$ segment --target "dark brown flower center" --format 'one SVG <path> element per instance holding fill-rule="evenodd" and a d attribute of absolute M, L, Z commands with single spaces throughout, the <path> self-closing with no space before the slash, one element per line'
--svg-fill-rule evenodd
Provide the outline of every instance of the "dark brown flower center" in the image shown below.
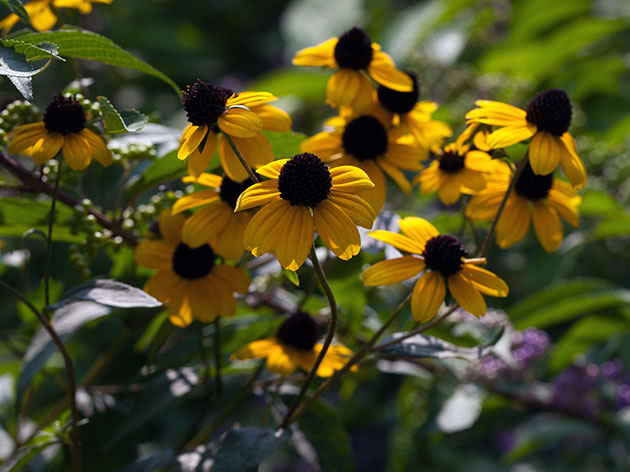
<path fill-rule="evenodd" d="M 528 162 L 519 177 L 515 185 L 516 192 L 521 196 L 532 201 L 547 197 L 550 190 L 553 184 L 553 173 L 546 175 L 536 175 Z"/>
<path fill-rule="evenodd" d="M 386 153 L 388 149 L 388 137 L 386 129 L 378 119 L 369 115 L 362 115 L 349 122 L 345 127 L 342 137 L 342 143 L 345 151 L 361 161 L 374 159 Z"/>
<path fill-rule="evenodd" d="M 572 114 L 572 107 L 568 96 L 563 90 L 555 89 L 551 89 L 538 94 L 528 103 L 526 120 L 531 123 L 535 124 L 539 130 L 548 132 L 555 136 L 560 136 L 566 132 L 570 126 Z"/>
<path fill-rule="evenodd" d="M 451 174 L 455 174 L 461 171 L 464 167 L 465 157 L 455 152 L 446 152 L 438 157 L 439 165 L 440 170 L 447 173 Z"/>
<path fill-rule="evenodd" d="M 212 85 L 198 79 L 192 85 L 188 85 L 183 92 L 183 96 L 184 108 L 187 114 L 188 121 L 196 126 L 209 125 L 215 124 L 220 116 L 226 110 L 226 102 L 234 92 L 229 89 Z"/>
<path fill-rule="evenodd" d="M 182 278 L 191 280 L 205 277 L 211 272 L 215 264 L 215 254 L 209 245 L 205 244 L 196 248 L 192 248 L 181 242 L 176 248 L 173 256 L 172 265 L 173 271 Z"/>
<path fill-rule="evenodd" d="M 301 205 L 309 207 L 314 207 L 319 203 L 327 198 L 330 192 L 332 185 L 332 179 L 327 165 L 319 159 L 316 155 L 308 153 L 304 153 L 293 156 L 282 168 L 278 180 L 278 189 L 281 194 L 281 198 L 289 201 L 291 205 Z"/>
<path fill-rule="evenodd" d="M 430 239 L 426 244 L 423 254 L 426 266 L 430 269 L 441 273 L 445 276 L 449 276 L 455 274 L 461 269 L 462 261 L 462 257 L 467 257 L 467 252 L 457 238 L 447 235 L 440 235 Z"/>
<path fill-rule="evenodd" d="M 222 178 L 222 183 L 220 187 L 219 194 L 221 199 L 228 204 L 233 208 L 236 208 L 236 203 L 240 195 L 244 191 L 254 183 L 248 178 L 242 182 L 238 182 L 231 180 L 226 174 Z"/>
<path fill-rule="evenodd" d="M 354 27 L 340 36 L 334 50 L 334 56 L 336 61 L 340 68 L 348 68 L 358 70 L 367 68 L 372 60 L 373 54 L 371 40 L 363 30 L 357 27 Z"/>
<path fill-rule="evenodd" d="M 311 316 L 304 312 L 295 312 L 286 319 L 280 326 L 276 334 L 277 339 L 284 345 L 300 350 L 308 351 L 312 350 L 318 338 L 317 331 L 317 325 Z"/>
<path fill-rule="evenodd" d="M 48 131 L 59 133 L 66 135 L 73 133 L 77 133 L 83 130 L 86 124 L 86 118 L 85 113 L 80 103 L 74 99 L 75 98 L 60 96 L 53 97 L 52 101 L 47 107 L 43 118 L 45 126 Z"/>
<path fill-rule="evenodd" d="M 377 92 L 378 98 L 381 105 L 392 113 L 405 114 L 412 110 L 418 101 L 419 95 L 419 87 L 416 74 L 406 71 L 404 72 L 412 79 L 413 85 L 413 90 L 409 92 L 401 92 L 379 85 Z"/>

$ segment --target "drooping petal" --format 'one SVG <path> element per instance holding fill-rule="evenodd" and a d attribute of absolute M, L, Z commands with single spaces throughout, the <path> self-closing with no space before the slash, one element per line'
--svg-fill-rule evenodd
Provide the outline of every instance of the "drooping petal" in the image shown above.
<path fill-rule="evenodd" d="M 251 138 L 232 138 L 234 144 L 247 163 L 252 169 L 256 169 L 267 164 L 273 160 L 273 153 L 270 144 L 262 133 L 258 133 Z M 239 182 L 249 179 L 249 175 L 235 154 L 227 139 L 224 136 L 219 147 L 219 152 L 223 168 L 230 179 Z"/>
<path fill-rule="evenodd" d="M 554 171 L 560 162 L 562 155 L 566 152 L 562 143 L 558 138 L 547 132 L 541 131 L 536 134 L 532 140 L 529 149 L 529 162 L 534 173 L 538 175 L 547 175 Z"/>
<path fill-rule="evenodd" d="M 420 192 L 423 194 L 430 194 L 438 191 L 440 187 L 444 184 L 445 178 L 443 174 L 439 169 L 439 164 L 436 160 L 430 166 L 421 172 L 417 178 L 420 183 Z"/>
<path fill-rule="evenodd" d="M 331 38 L 315 46 L 302 49 L 303 50 L 298 51 L 292 61 L 294 65 L 301 66 L 326 66 L 330 68 L 336 68 L 337 66 L 334 56 L 335 47 L 338 41 L 338 38 Z"/>
<path fill-rule="evenodd" d="M 106 167 L 112 164 L 112 154 L 105 143 L 101 137 L 97 135 L 89 129 L 85 128 L 80 133 L 88 142 L 92 150 L 93 156 L 99 163 Z"/>
<path fill-rule="evenodd" d="M 399 220 L 398 223 L 401 231 L 415 242 L 418 246 L 423 248 L 428 240 L 439 235 L 439 231 L 428 221 L 425 219 L 417 217 L 407 217 Z"/>
<path fill-rule="evenodd" d="M 465 166 L 470 169 L 482 172 L 492 172 L 495 166 L 490 155 L 483 151 L 473 150 L 466 153 L 465 160 Z"/>
<path fill-rule="evenodd" d="M 58 133 L 48 133 L 46 136 L 37 141 L 31 149 L 31 153 L 34 160 L 37 164 L 43 164 L 58 154 L 65 142 L 64 136 Z"/>
<path fill-rule="evenodd" d="M 411 302 L 411 310 L 415 320 L 423 323 L 428 321 L 435 317 L 440 307 L 444 300 L 446 293 L 446 288 L 443 277 L 440 273 L 432 271 L 426 271 L 420 279 L 416 283 L 413 290 Z"/>
<path fill-rule="evenodd" d="M 278 159 L 280 160 L 273 161 L 261 167 L 256 170 L 260 175 L 267 177 L 271 179 L 278 179 L 280 172 L 282 168 L 290 159 Z"/>
<path fill-rule="evenodd" d="M 290 131 L 292 122 L 290 116 L 285 111 L 270 105 L 262 105 L 251 108 L 253 112 L 257 114 L 261 118 L 262 124 L 262 128 L 266 130 L 280 132 L 286 132 Z"/>
<path fill-rule="evenodd" d="M 281 375 L 288 375 L 294 372 L 298 367 L 294 360 L 288 355 L 288 350 L 280 346 L 268 354 L 266 363 L 268 368 L 272 371 Z"/>
<path fill-rule="evenodd" d="M 526 122 L 526 111 L 522 109 L 501 102 L 486 100 L 478 100 L 474 103 L 479 107 L 468 112 L 464 117 L 469 121 L 475 123 L 483 123 L 496 126 L 513 126 L 524 125 Z"/>
<path fill-rule="evenodd" d="M 63 146 L 62 150 L 65 160 L 72 169 L 76 171 L 83 170 L 90 164 L 92 157 L 92 150 L 87 140 L 81 135 L 76 133 L 72 133 L 63 137 Z M 34 158 L 38 153 L 37 148 L 34 151 Z M 53 133 L 50 134 L 52 137 Z"/>
<path fill-rule="evenodd" d="M 183 183 L 197 183 L 205 186 L 214 188 L 219 189 L 223 181 L 223 177 L 215 174 L 207 173 L 203 173 L 196 177 L 192 176 L 187 176 L 181 179 Z"/>
<path fill-rule="evenodd" d="M 12 133 L 8 143 L 7 152 L 10 154 L 18 154 L 37 143 L 42 138 L 46 137 L 49 134 L 43 122 L 33 123 L 34 124 L 24 125 L 16 128 Z"/>
<path fill-rule="evenodd" d="M 323 160 L 327 161 L 332 158 L 339 155 L 343 151 L 340 133 L 321 132 L 307 139 L 300 144 L 300 151 L 315 154 Z"/>
<path fill-rule="evenodd" d="M 332 180 L 332 189 L 339 192 L 354 193 L 360 192 L 374 188 L 375 184 L 370 179 L 365 171 L 353 166 L 340 166 L 329 169 Z"/>
<path fill-rule="evenodd" d="M 231 286 L 232 292 L 235 292 L 243 294 L 247 293 L 251 281 L 249 276 L 242 270 L 236 267 L 221 264 L 217 264 L 213 269 L 213 274 L 227 282 Z"/>
<path fill-rule="evenodd" d="M 135 260 L 138 264 L 151 269 L 170 269 L 172 266 L 173 261 L 172 261 L 174 249 L 168 242 L 161 240 L 142 240 L 135 249 Z"/>
<path fill-rule="evenodd" d="M 329 249 L 342 260 L 347 260 L 359 253 L 361 243 L 359 234 L 355 224 L 346 213 L 333 203 L 328 200 L 324 200 L 318 204 L 313 210 L 313 220 L 318 233 L 320 237 Z"/>
<path fill-rule="evenodd" d="M 488 221 L 493 219 L 497 212 L 506 190 L 507 190 L 507 185 L 505 189 L 487 189 L 472 198 L 469 202 L 466 208 L 466 216 L 471 219 L 477 221 Z"/>
<path fill-rule="evenodd" d="M 369 203 L 364 199 L 357 195 L 333 191 L 327 198 L 338 206 L 358 225 L 368 229 L 372 228 L 373 223 L 376 217 L 376 214 Z"/>
<path fill-rule="evenodd" d="M 212 131 L 209 131 L 206 136 L 206 140 L 202 152 L 196 149 L 189 155 L 186 162 L 188 171 L 191 176 L 196 177 L 200 175 L 206 170 L 216 151 L 218 139 L 218 135 Z"/>
<path fill-rule="evenodd" d="M 182 214 L 172 214 L 171 208 L 167 208 L 160 213 L 159 220 L 159 225 L 160 233 L 164 239 L 174 246 L 177 246 L 181 241 L 182 228 L 187 218 Z"/>
<path fill-rule="evenodd" d="M 462 267 L 461 274 L 469 280 L 477 290 L 488 295 L 499 297 L 505 297 L 508 295 L 509 289 L 508 285 L 500 278 L 493 273 L 485 269 L 473 264 L 463 264 Z"/>
<path fill-rule="evenodd" d="M 372 98 L 373 88 L 369 79 L 359 71 L 352 69 L 341 69 L 333 74 L 329 79 L 327 85 L 326 99 L 327 103 L 334 107 L 351 107 L 355 110 L 363 110 L 369 107 L 372 102 Z"/>
<path fill-rule="evenodd" d="M 381 211 L 386 199 L 387 184 L 385 176 L 380 167 L 374 161 L 366 161 L 359 164 L 368 176 L 375 187 L 360 193 L 361 197 L 367 201 L 377 214 Z"/>
<path fill-rule="evenodd" d="M 412 188 L 410 183 L 402 171 L 392 164 L 385 159 L 379 159 L 378 163 L 382 170 L 392 179 L 405 194 L 410 194 Z"/>
<path fill-rule="evenodd" d="M 553 252 L 557 250 L 561 243 L 563 238 L 563 233 L 562 224 L 557 212 L 543 201 L 535 201 L 533 205 L 533 222 L 535 231 L 540 242 L 546 252 Z"/>
<path fill-rule="evenodd" d="M 217 234 L 226 225 L 233 214 L 232 208 L 222 200 L 208 205 L 196 212 L 186 220 L 183 227 L 181 237 L 183 242 L 190 247 L 198 247 L 211 241 Z"/>
<path fill-rule="evenodd" d="M 578 196 L 571 186 L 557 179 L 554 179 L 554 183 L 548 194 L 547 203 L 553 207 L 558 213 L 564 219 L 573 226 L 577 227 L 579 223 L 579 215 L 578 206 L 581 201 L 581 197 Z M 572 196 L 567 196 L 566 190 L 569 190 L 573 192 Z M 558 188 L 562 186 L 568 188 L 561 190 Z"/>
<path fill-rule="evenodd" d="M 308 208 L 300 205 L 291 205 L 289 210 L 284 214 L 283 218 L 279 221 L 277 231 L 279 231 L 276 241 L 275 253 L 276 257 L 283 268 L 290 270 L 295 271 L 301 267 L 308 256 L 313 243 L 314 229 L 313 218 Z"/>
<path fill-rule="evenodd" d="M 421 255 L 424 250 L 424 245 L 406 236 L 388 231 L 380 230 L 369 232 L 368 236 L 391 245 L 402 251 Z"/>
<path fill-rule="evenodd" d="M 444 176 L 438 195 L 440 200 L 446 205 L 451 205 L 455 204 L 461 195 L 461 187 L 458 180 L 455 176 L 449 174 Z"/>
<path fill-rule="evenodd" d="M 275 338 L 271 338 L 254 341 L 240 348 L 229 357 L 233 360 L 261 359 L 266 357 L 279 346 Z"/>
<path fill-rule="evenodd" d="M 499 247 L 504 248 L 510 247 L 517 242 L 523 239 L 529 230 L 530 222 L 531 218 L 530 214 L 529 201 L 523 198 L 511 194 L 498 221 L 496 228 L 496 240 Z"/>
<path fill-rule="evenodd" d="M 409 75 L 397 69 L 392 60 L 387 54 L 379 50 L 373 51 L 373 57 L 368 67 L 369 74 L 378 83 L 390 89 L 402 92 L 411 92 L 413 88 L 413 83 Z"/>
<path fill-rule="evenodd" d="M 180 198 L 173 204 L 172 209 L 174 214 L 182 212 L 182 211 L 213 202 L 219 199 L 219 193 L 215 190 L 201 190 Z"/>
<path fill-rule="evenodd" d="M 262 121 L 260 117 L 249 109 L 237 107 L 233 107 L 226 110 L 219 118 L 217 123 L 219 128 L 225 133 L 233 137 L 242 138 L 253 138 L 262 128 Z"/>
<path fill-rule="evenodd" d="M 564 147 L 564 151 L 561 155 L 560 161 L 562 168 L 572 185 L 577 189 L 581 189 L 585 186 L 587 179 L 587 174 L 583 164 L 578 155 L 573 137 L 566 131 L 561 137 L 560 140 Z"/>
<path fill-rule="evenodd" d="M 187 158 L 192 152 L 196 150 L 201 142 L 202 142 L 208 131 L 208 127 L 205 125 L 201 126 L 193 126 L 189 129 L 185 139 L 182 144 L 179 150 L 177 155 L 178 159 L 183 160 Z"/>
<path fill-rule="evenodd" d="M 235 211 L 240 211 L 249 209 L 260 206 L 266 205 L 280 198 L 280 193 L 278 189 L 278 184 L 277 180 L 268 180 L 266 181 L 260 182 L 249 187 L 240 195 L 237 201 Z"/>
<path fill-rule="evenodd" d="M 486 303 L 482 296 L 468 279 L 461 275 L 461 271 L 448 277 L 448 288 L 453 297 L 462 308 L 472 314 L 478 317 L 484 316 L 486 313 Z"/>
<path fill-rule="evenodd" d="M 211 240 L 211 246 L 216 253 L 228 261 L 239 261 L 243 255 L 245 249 L 243 243 L 244 231 L 254 213 L 247 211 L 246 212 L 232 213 L 226 225 L 217 232 L 215 238 Z"/>
<path fill-rule="evenodd" d="M 290 203 L 282 199 L 276 199 L 259 210 L 249 223 L 245 231 L 244 238 L 244 246 L 248 250 L 256 257 L 269 252 L 273 253 L 275 249 L 277 238 L 282 236 L 283 229 L 279 227 L 279 223 L 290 209 Z"/>
<path fill-rule="evenodd" d="M 361 274 L 361 278 L 364 285 L 369 286 L 387 285 L 401 282 L 417 275 L 425 268 L 425 264 L 422 259 L 412 256 L 404 256 L 402 257 L 388 260 L 380 261 L 369 267 Z"/>

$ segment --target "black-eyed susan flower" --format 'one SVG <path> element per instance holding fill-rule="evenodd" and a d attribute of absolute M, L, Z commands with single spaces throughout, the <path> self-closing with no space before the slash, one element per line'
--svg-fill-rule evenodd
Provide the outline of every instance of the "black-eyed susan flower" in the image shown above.
<path fill-rule="evenodd" d="M 266 358 L 267 367 L 272 371 L 282 375 L 288 375 L 300 368 L 307 372 L 311 371 L 324 344 L 317 343 L 318 336 L 316 323 L 310 315 L 304 312 L 296 312 L 289 316 L 280 326 L 275 337 L 252 342 L 238 350 L 230 358 L 240 360 Z M 352 354 L 351 349 L 339 344 L 329 346 L 329 347 L 316 372 L 319 377 L 331 377 L 336 370 L 341 370 Z M 355 366 L 350 370 L 357 370 Z"/>
<path fill-rule="evenodd" d="M 182 241 L 189 246 L 195 248 L 208 243 L 217 254 L 226 260 L 233 261 L 239 260 L 242 256 L 244 251 L 243 239 L 246 226 L 257 211 L 249 210 L 235 213 L 236 201 L 243 191 L 254 183 L 248 179 L 240 183 L 232 180 L 226 176 L 220 176 L 208 173 L 203 173 L 197 178 L 190 176 L 183 178 L 184 183 L 197 183 L 210 188 L 194 192 L 177 200 L 173 206 L 172 212 L 176 214 L 188 209 L 204 206 L 187 219 L 183 227 L 182 236 Z"/>
<path fill-rule="evenodd" d="M 374 286 L 398 283 L 424 272 L 414 286 L 411 303 L 412 314 L 417 321 L 425 322 L 433 318 L 437 313 L 446 296 L 447 282 L 449 292 L 461 307 L 478 317 L 486 314 L 486 304 L 481 294 L 504 297 L 508 295 L 508 285 L 495 274 L 477 266 L 486 262 L 485 258 L 475 259 L 468 259 L 466 250 L 457 238 L 447 235 L 440 235 L 436 228 L 424 219 L 416 217 L 409 217 L 399 220 L 400 228 L 404 235 L 380 230 L 369 233 L 370 236 L 393 246 L 411 255 L 379 262 L 366 269 L 361 276 L 364 285 Z"/>
<path fill-rule="evenodd" d="M 335 130 L 321 132 L 303 142 L 300 147 L 301 151 L 318 155 L 332 167 L 350 165 L 358 167 L 365 171 L 375 185 L 373 189 L 363 193 L 362 197 L 369 203 L 377 214 L 380 212 L 386 199 L 386 173 L 408 195 L 411 191 L 411 184 L 401 169 L 416 171 L 423 169 L 421 162 L 427 153 L 404 137 L 400 137 L 394 128 L 387 127 L 382 116 L 375 114 L 365 114 L 355 115 L 343 113 L 327 122 Z"/>
<path fill-rule="evenodd" d="M 411 132 L 419 146 L 428 151 L 435 146 L 439 146 L 445 138 L 452 135 L 452 131 L 446 123 L 432 119 L 432 115 L 439 106 L 433 101 L 418 101 L 420 91 L 416 75 L 410 72 L 406 72 L 413 81 L 413 90 L 409 92 L 402 92 L 380 85 L 377 89 L 377 103 L 390 113 L 393 126 L 399 126 L 403 132 Z"/>
<path fill-rule="evenodd" d="M 496 241 L 499 247 L 506 248 L 523 239 L 528 232 L 532 221 L 538 239 L 546 252 L 556 251 L 563 240 L 563 231 L 561 217 L 575 227 L 579 224 L 579 214 L 578 209 L 581 199 L 572 186 L 550 174 L 544 175 L 536 175 L 528 163 L 521 173 L 507 201 L 496 227 Z M 466 214 L 471 220 L 484 221 L 494 219 L 512 178 L 512 171 L 506 163 L 500 163 L 485 189 L 471 199 L 466 209 Z"/>
<path fill-rule="evenodd" d="M 326 246 L 340 259 L 347 260 L 360 252 L 360 238 L 356 224 L 370 229 L 376 216 L 371 206 L 358 194 L 375 186 L 366 173 L 357 167 L 341 166 L 331 169 L 315 155 L 304 152 L 289 159 L 278 160 L 258 169 L 258 173 L 270 179 L 253 185 L 245 190 L 238 199 L 235 212 L 263 206 L 245 228 L 244 245 L 256 257 L 266 253 L 274 253 L 283 268 L 295 271 L 303 264 L 312 246 L 315 229 Z"/>
<path fill-rule="evenodd" d="M 193 248 L 182 242 L 182 230 L 186 217 L 182 214 L 173 215 L 170 208 L 160 213 L 159 228 L 163 239 L 141 241 L 135 251 L 135 259 L 138 264 L 159 271 L 147 281 L 144 287 L 145 291 L 167 305 L 171 323 L 181 327 L 189 325 L 195 319 L 205 322 L 212 322 L 219 316 L 232 316 L 236 313 L 237 303 L 234 293 L 247 293 L 250 279 L 243 271 L 238 268 L 219 263 L 212 248 L 207 244 Z"/>
<path fill-rule="evenodd" d="M 411 91 L 413 86 L 410 77 L 396 68 L 391 58 L 383 52 L 378 44 L 373 42 L 363 30 L 357 27 L 353 27 L 337 38 L 332 38 L 318 45 L 300 50 L 293 59 L 293 64 L 300 66 L 325 66 L 337 70 L 329 80 L 327 86 L 327 102 L 335 107 L 350 106 L 359 110 L 364 109 L 370 105 L 372 101 L 373 88 L 368 76 L 378 83 L 398 91 Z"/>
<path fill-rule="evenodd" d="M 435 159 L 417 178 L 420 183 L 420 193 L 425 194 L 430 194 L 438 191 L 439 198 L 443 203 L 448 205 L 453 204 L 457 201 L 462 193 L 474 195 L 483 189 L 486 183 L 486 176 L 493 171 L 495 164 L 490 155 L 486 152 L 471 148 L 470 144 L 464 144 L 459 138 L 457 142 L 451 143 L 435 151 Z"/>
<path fill-rule="evenodd" d="M 105 166 L 109 166 L 112 161 L 112 155 L 102 138 L 87 128 L 85 112 L 79 102 L 70 97 L 56 96 L 45 110 L 43 121 L 20 126 L 14 129 L 10 136 L 8 147 L 8 154 L 15 154 L 19 153 L 30 155 L 37 164 L 42 164 L 54 157 L 61 151 L 65 160 L 74 171 L 84 170 L 90 163 L 93 158 Z"/>
<path fill-rule="evenodd" d="M 529 148 L 529 159 L 534 173 L 538 175 L 547 175 L 553 172 L 560 164 L 572 185 L 577 188 L 583 188 L 586 183 L 586 171 L 577 153 L 574 139 L 568 131 L 571 122 L 572 110 L 569 98 L 563 90 L 551 89 L 536 95 L 529 103 L 525 110 L 500 102 L 481 100 L 476 102 L 477 108 L 467 113 L 466 117 L 469 123 L 480 123 L 500 127 L 488 136 L 487 141 L 492 148 L 505 147 L 532 138 Z"/>
<path fill-rule="evenodd" d="M 253 169 L 273 161 L 272 147 L 260 130 L 264 129 L 274 131 L 290 131 L 291 121 L 287 113 L 268 104 L 278 98 L 267 92 L 236 92 L 198 80 L 184 90 L 184 107 L 190 124 L 183 130 L 178 157 L 181 160 L 187 159 L 188 172 L 194 176 L 200 175 L 207 167 L 218 146 L 222 166 L 229 178 L 239 182 L 247 179 L 248 175 L 226 139 L 219 140 L 220 133 L 230 136 L 240 153 Z"/>
<path fill-rule="evenodd" d="M 57 21 L 57 18 L 50 5 L 56 8 L 71 8 L 79 10 L 80 13 L 87 14 L 92 11 L 92 3 L 105 3 L 110 4 L 113 0 L 38 0 L 29 2 L 24 5 L 32 25 L 38 31 L 44 31 L 53 28 Z M 3 34 L 7 34 L 20 20 L 17 15 L 11 14 L 0 22 L 0 27 L 3 31 Z"/>

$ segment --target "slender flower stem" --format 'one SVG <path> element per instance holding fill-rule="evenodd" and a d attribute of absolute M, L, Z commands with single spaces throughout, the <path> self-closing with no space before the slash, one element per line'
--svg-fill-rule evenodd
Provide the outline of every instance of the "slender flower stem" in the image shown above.
<path fill-rule="evenodd" d="M 319 367 L 326 354 L 335 334 L 338 318 L 338 311 L 335 298 L 322 267 L 317 257 L 315 247 L 313 246 L 310 253 L 310 257 L 323 290 L 328 300 L 330 311 L 330 320 L 327 334 L 319 354 L 312 368 L 308 374 L 296 399 L 293 405 L 289 410 L 279 428 L 286 428 L 291 421 L 292 417 L 299 407 L 305 397 L 308 388 L 312 382 Z"/>
<path fill-rule="evenodd" d="M 411 292 L 394 310 L 376 333 L 375 332 L 365 345 L 351 357 L 347 363 L 319 386 L 315 391 L 292 416 L 287 423 L 288 425 L 298 419 L 315 401 L 332 383 L 349 371 L 352 367 L 363 359 L 370 351 L 372 347 L 396 318 L 409 302 L 411 298 Z"/>
<path fill-rule="evenodd" d="M 488 232 L 481 246 L 479 253 L 480 257 L 485 257 L 499 219 L 506 205 L 508 198 L 516 184 L 520 175 L 528 162 L 528 154 L 527 152 L 519 164 L 515 171 L 508 187 L 501 202 L 496 215 L 492 222 Z"/>
<path fill-rule="evenodd" d="M 241 164 L 247 172 L 250 178 L 254 183 L 258 183 L 260 181 L 252 169 L 245 160 L 244 158 L 229 135 L 223 132 L 223 138 L 227 140 L 228 143 L 239 160 Z"/>
<path fill-rule="evenodd" d="M 215 382 L 217 397 L 220 397 L 222 393 L 222 387 L 221 364 L 221 356 L 220 321 L 220 317 L 217 317 L 214 323 L 214 345 L 215 367 Z"/>
<path fill-rule="evenodd" d="M 78 425 L 79 417 L 76 402 L 76 385 L 72 360 L 65 346 L 49 321 L 24 295 L 11 286 L 0 280 L 0 286 L 11 293 L 31 310 L 51 337 L 53 341 L 61 353 L 64 360 L 65 367 L 68 383 L 69 395 L 72 419 L 71 424 L 71 450 L 73 466 L 73 472 L 81 472 L 81 463 L 80 444 L 78 434 Z"/>
<path fill-rule="evenodd" d="M 45 302 L 46 307 L 50 305 L 49 285 L 50 279 L 50 263 L 52 248 L 52 236 L 54 224 L 55 210 L 56 202 L 62 167 L 62 161 L 58 160 L 57 173 L 53 190 L 51 207 L 48 226 L 48 231 L 46 243 L 46 254 L 44 264 L 44 280 Z"/>

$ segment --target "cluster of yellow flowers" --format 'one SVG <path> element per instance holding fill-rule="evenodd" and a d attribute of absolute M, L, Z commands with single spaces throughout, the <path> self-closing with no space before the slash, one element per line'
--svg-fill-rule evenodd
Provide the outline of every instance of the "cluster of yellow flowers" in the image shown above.
<path fill-rule="evenodd" d="M 276 160 L 263 131 L 290 131 L 292 121 L 286 113 L 270 104 L 277 98 L 266 92 L 237 92 L 198 80 L 184 90 L 184 106 L 189 123 L 183 132 L 177 158 L 186 161 L 189 174 L 183 181 L 207 187 L 183 197 L 161 215 L 159 225 L 162 239 L 141 241 L 136 250 L 137 263 L 159 271 L 145 285 L 145 290 L 168 305 L 171 322 L 184 327 L 196 319 L 207 322 L 236 313 L 235 293 L 247 293 L 250 278 L 236 265 L 248 250 L 255 257 L 272 252 L 285 270 L 299 270 L 313 249 L 315 233 L 336 256 L 346 261 L 360 252 L 361 242 L 357 226 L 370 229 L 386 202 L 387 176 L 407 195 L 418 182 L 421 194 L 436 193 L 445 205 L 457 203 L 462 194 L 470 195 L 464 214 L 473 221 L 491 221 L 503 210 L 496 226 L 496 242 L 505 249 L 525 237 L 531 222 L 545 251 L 556 251 L 564 237 L 560 217 L 577 226 L 579 197 L 575 189 L 584 187 L 587 176 L 569 132 L 572 105 L 562 90 L 549 90 L 536 95 L 524 110 L 502 103 L 482 100 L 466 115 L 467 127 L 451 144 L 444 141 L 453 134 L 446 124 L 431 118 L 438 104 L 419 100 L 419 86 L 415 74 L 398 70 L 389 56 L 360 29 L 355 27 L 342 35 L 296 53 L 293 63 L 302 66 L 325 66 L 336 70 L 327 83 L 327 103 L 337 109 L 337 116 L 325 121 L 326 129 L 303 142 L 298 155 Z M 413 289 L 411 307 L 415 319 L 424 323 L 436 316 L 448 290 L 459 306 L 479 317 L 487 312 L 483 294 L 504 298 L 509 293 L 505 281 L 479 266 L 486 263 L 485 257 L 471 257 L 457 237 L 441 235 L 431 223 L 417 216 L 400 219 L 401 234 L 378 230 L 368 234 L 406 253 L 401 257 L 379 262 L 363 271 L 362 280 L 368 286 L 398 283 L 421 274 Z M 40 164 L 60 151 L 74 170 L 86 168 L 92 156 L 106 165 L 112 160 L 100 137 L 85 128 L 85 118 L 71 99 L 59 97 L 48 107 L 43 122 L 15 129 L 8 151 L 28 153 Z M 312 320 L 300 312 L 287 319 L 274 339 L 252 343 L 234 354 L 236 358 L 267 357 L 270 368 L 283 373 L 313 365 L 320 349 Z M 501 148 L 529 140 L 528 152 L 515 170 L 502 156 Z M 348 349 L 337 345 L 317 372 L 328 376 L 342 365 Z M 224 173 L 223 177 L 205 172 L 217 148 Z M 560 164 L 570 183 L 552 176 Z M 183 212 L 199 207 L 190 217 Z"/>

